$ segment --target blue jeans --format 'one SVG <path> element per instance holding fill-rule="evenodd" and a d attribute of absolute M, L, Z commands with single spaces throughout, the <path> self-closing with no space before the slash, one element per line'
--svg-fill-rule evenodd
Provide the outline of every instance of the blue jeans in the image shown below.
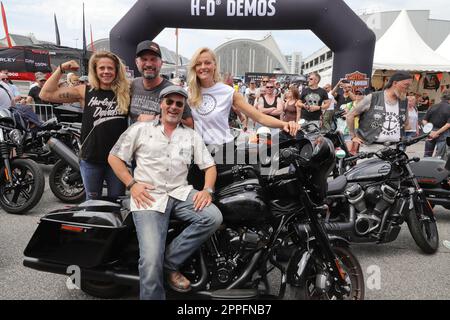
<path fill-rule="evenodd" d="M 125 194 L 126 187 L 117 177 L 110 166 L 107 164 L 102 164 L 94 163 L 83 160 L 81 160 L 80 164 L 80 168 L 83 182 L 86 192 L 86 200 L 93 200 L 98 199 L 102 197 L 103 187 L 104 180 L 106 181 L 107 187 L 107 196 L 110 198 L 115 198 L 126 195 Z"/>
<path fill-rule="evenodd" d="M 441 136 L 436 139 L 430 140 L 426 140 L 425 144 L 425 148 L 424 157 L 432 157 L 435 150 L 436 148 L 435 157 L 439 157 L 445 160 L 447 159 L 447 148 L 446 139 L 447 135 L 446 134 L 442 136 Z"/>
<path fill-rule="evenodd" d="M 198 212 L 194 211 L 193 197 L 199 191 L 193 190 L 186 201 L 180 201 L 170 197 L 165 214 L 153 211 L 141 211 L 133 212 L 133 217 L 136 228 L 139 245 L 140 256 L 139 263 L 140 285 L 140 300 L 165 300 L 164 279 L 164 269 L 171 271 L 178 271 L 183 262 L 193 254 L 219 228 L 222 223 L 222 215 L 216 206 L 212 204 L 208 207 Z M 166 247 L 166 240 L 169 222 L 169 218 L 174 218 L 191 224 Z"/>

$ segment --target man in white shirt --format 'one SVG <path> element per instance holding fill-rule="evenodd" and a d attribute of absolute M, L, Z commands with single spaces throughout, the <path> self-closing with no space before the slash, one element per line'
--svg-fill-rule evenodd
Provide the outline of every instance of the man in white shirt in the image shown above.
<path fill-rule="evenodd" d="M 115 173 L 131 192 L 131 209 L 136 227 L 140 250 L 139 270 L 140 274 L 140 298 L 148 300 L 165 300 L 163 269 L 168 273 L 168 284 L 174 290 L 181 292 L 190 291 L 190 281 L 179 272 L 180 265 L 188 258 L 218 229 L 222 222 L 222 214 L 212 203 L 212 195 L 217 175 L 215 164 L 202 139 L 194 130 L 183 125 L 181 121 L 188 94 L 182 87 L 172 85 L 162 90 L 160 94 L 161 120 L 153 122 L 139 122 L 130 127 L 121 137 L 110 153 L 109 162 Z M 192 161 L 205 171 L 205 182 L 203 191 L 196 191 L 187 182 L 188 168 Z M 168 226 L 170 216 L 190 223 L 188 227 L 165 248 Z M 137 165 L 133 177 L 124 164 L 134 157 Z"/>
<path fill-rule="evenodd" d="M 14 96 L 9 85 L 3 81 L 7 79 L 7 75 L 3 73 L 0 73 L 0 109 L 5 109 L 9 108 L 15 104 L 14 101 Z"/>

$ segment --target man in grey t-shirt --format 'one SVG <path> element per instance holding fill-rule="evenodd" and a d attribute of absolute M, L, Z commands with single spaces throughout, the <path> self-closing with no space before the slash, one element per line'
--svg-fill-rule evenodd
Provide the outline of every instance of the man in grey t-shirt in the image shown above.
<path fill-rule="evenodd" d="M 138 69 L 142 76 L 134 80 L 131 87 L 131 97 L 130 114 L 131 124 L 140 121 L 154 121 L 160 114 L 160 105 L 159 96 L 161 91 L 172 84 L 159 75 L 163 62 L 160 48 L 157 43 L 147 40 L 138 44 L 136 52 L 136 64 Z M 193 119 L 189 108 L 185 108 L 183 115 L 183 124 L 193 128 Z"/>

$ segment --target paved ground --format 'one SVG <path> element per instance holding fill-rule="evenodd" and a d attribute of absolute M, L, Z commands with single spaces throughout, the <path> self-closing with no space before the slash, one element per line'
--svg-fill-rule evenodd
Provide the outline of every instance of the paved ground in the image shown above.
<path fill-rule="evenodd" d="M 436 254 L 430 256 L 422 254 L 414 242 L 405 223 L 397 240 L 391 243 L 382 245 L 355 245 L 351 248 L 357 256 L 365 272 L 366 283 L 366 299 L 450 299 L 450 249 L 443 246 L 443 240 L 450 240 L 450 211 L 440 207 L 436 207 L 441 246 Z M 64 206 L 50 191 L 47 184 L 46 190 L 41 201 L 32 211 L 25 215 L 13 215 L 0 211 L 0 299 L 93 299 L 78 290 L 68 290 L 66 286 L 66 277 L 36 271 L 22 267 L 23 251 L 36 228 L 39 220 L 45 213 Z M 137 299 L 137 292 L 130 292 L 126 299 Z M 424 149 L 422 144 L 414 147 L 413 152 L 419 152 Z M 371 281 L 379 273 L 381 281 Z M 48 175 L 50 167 L 45 165 L 44 169 Z"/>

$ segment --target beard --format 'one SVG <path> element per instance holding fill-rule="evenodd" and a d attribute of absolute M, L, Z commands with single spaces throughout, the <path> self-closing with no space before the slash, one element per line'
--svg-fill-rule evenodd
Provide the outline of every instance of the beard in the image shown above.
<path fill-rule="evenodd" d="M 407 93 L 405 92 L 400 92 L 399 90 L 395 89 L 393 90 L 396 96 L 399 100 L 405 100 L 407 97 Z"/>

